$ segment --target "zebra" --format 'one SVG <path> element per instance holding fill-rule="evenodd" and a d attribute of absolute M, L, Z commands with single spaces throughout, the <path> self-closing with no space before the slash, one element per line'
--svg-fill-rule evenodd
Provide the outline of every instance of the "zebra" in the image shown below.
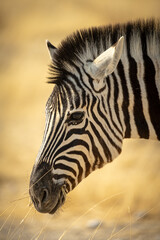
<path fill-rule="evenodd" d="M 123 24 L 108 25 L 101 27 L 95 27 L 80 30 L 72 34 L 62 41 L 58 48 L 54 47 L 48 40 L 47 45 L 51 58 L 49 82 L 55 85 L 46 105 L 46 122 L 43 141 L 31 173 L 29 190 L 32 201 L 38 212 L 54 214 L 64 203 L 67 194 L 72 190 L 85 178 L 95 170 L 101 168 L 108 163 L 113 161 L 121 152 L 124 138 L 142 138 L 147 139 L 160 140 L 160 20 L 150 19 L 148 20 L 140 20 Z"/>

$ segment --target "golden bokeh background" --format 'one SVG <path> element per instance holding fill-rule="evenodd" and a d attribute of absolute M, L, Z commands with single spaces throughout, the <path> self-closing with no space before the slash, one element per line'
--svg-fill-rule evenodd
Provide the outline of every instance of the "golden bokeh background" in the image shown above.
<path fill-rule="evenodd" d="M 45 122 L 45 104 L 52 90 L 53 86 L 46 83 L 48 72 L 49 56 L 45 44 L 45 40 L 49 39 L 53 45 L 57 46 L 63 38 L 77 29 L 114 23 L 119 23 L 142 18 L 160 17 L 160 0 L 117 0 L 113 1 L 105 0 L 34 0 L 5 0 L 0 1 L 0 112 L 0 131 L 1 137 L 0 148 L 0 221 L 2 228 L 0 226 L 0 239 L 8 239 L 12 233 L 11 220 L 13 225 L 16 225 L 18 221 L 25 221 L 29 223 L 31 218 L 36 227 L 41 222 L 46 221 L 50 216 L 37 213 L 33 210 L 28 213 L 29 209 L 28 202 L 28 192 L 29 176 L 37 154 L 41 144 Z M 63 211 L 51 220 L 58 225 L 65 229 L 66 225 L 63 226 L 64 219 L 70 220 L 81 215 L 95 204 L 114 195 L 119 194 L 97 206 L 90 214 L 90 218 L 102 218 L 106 212 L 112 208 L 112 211 L 105 217 L 104 221 L 114 220 L 118 218 L 123 222 L 129 215 L 133 217 L 137 214 L 149 212 L 151 217 L 158 219 L 160 214 L 160 176 L 159 172 L 160 166 L 160 142 L 140 140 L 125 140 L 122 154 L 112 163 L 92 174 L 79 185 L 74 191 L 69 194 L 68 199 Z M 6 231 L 8 238 L 5 238 L 4 229 L 11 229 Z M 27 239 L 24 231 L 24 236 L 18 239 Z M 46 239 L 59 239 L 57 238 L 43 238 Z M 25 199 L 18 200 L 20 197 Z"/>

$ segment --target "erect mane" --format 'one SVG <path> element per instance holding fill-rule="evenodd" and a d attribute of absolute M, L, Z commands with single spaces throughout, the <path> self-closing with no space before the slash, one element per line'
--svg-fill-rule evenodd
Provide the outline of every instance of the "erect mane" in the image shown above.
<path fill-rule="evenodd" d="M 113 44 L 117 42 L 117 41 L 121 36 L 125 37 L 126 44 L 128 44 L 133 36 L 136 41 L 136 36 L 140 36 L 141 40 L 148 39 L 153 36 L 159 44 L 160 49 L 160 20 L 150 19 L 152 20 L 140 20 L 133 22 L 129 22 L 125 24 L 121 24 L 111 25 L 100 27 L 95 27 L 87 29 L 80 30 L 72 34 L 62 41 L 59 46 L 55 55 L 55 57 L 51 64 L 49 69 L 50 71 L 49 83 L 54 83 L 58 84 L 65 77 L 66 73 L 71 71 L 69 70 L 73 68 L 73 66 L 78 67 L 86 63 L 87 60 L 93 60 L 100 54 L 108 48 Z"/>

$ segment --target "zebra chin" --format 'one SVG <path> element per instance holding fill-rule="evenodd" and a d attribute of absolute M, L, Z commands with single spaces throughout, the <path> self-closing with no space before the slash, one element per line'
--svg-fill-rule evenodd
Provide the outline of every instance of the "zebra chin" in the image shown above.
<path fill-rule="evenodd" d="M 64 181 L 57 183 L 53 180 L 53 175 L 51 166 L 44 162 L 41 163 L 41 164 L 36 167 L 33 168 L 32 173 L 30 178 L 30 182 L 29 193 L 34 206 L 38 212 L 42 213 L 46 213 L 53 214 L 64 204 L 66 197 L 67 191 L 68 193 L 67 187 Z"/>

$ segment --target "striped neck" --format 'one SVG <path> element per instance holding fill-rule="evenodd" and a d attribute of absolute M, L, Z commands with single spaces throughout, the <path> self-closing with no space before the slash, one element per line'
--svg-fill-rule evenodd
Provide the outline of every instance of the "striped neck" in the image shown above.
<path fill-rule="evenodd" d="M 117 104 L 119 108 L 120 120 L 123 126 L 125 126 L 124 131 L 124 138 L 142 138 L 149 139 L 160 140 L 160 56 L 158 56 L 151 47 L 151 42 L 147 44 L 147 40 L 142 35 L 140 39 L 140 37 L 136 39 L 137 45 L 133 46 L 131 42 L 126 45 L 123 56 L 122 55 L 122 60 L 119 64 L 117 70 L 109 77 L 114 83 L 114 87 L 119 90 L 117 99 L 115 99 L 115 105 Z M 140 44 L 143 43 L 143 46 Z"/>

